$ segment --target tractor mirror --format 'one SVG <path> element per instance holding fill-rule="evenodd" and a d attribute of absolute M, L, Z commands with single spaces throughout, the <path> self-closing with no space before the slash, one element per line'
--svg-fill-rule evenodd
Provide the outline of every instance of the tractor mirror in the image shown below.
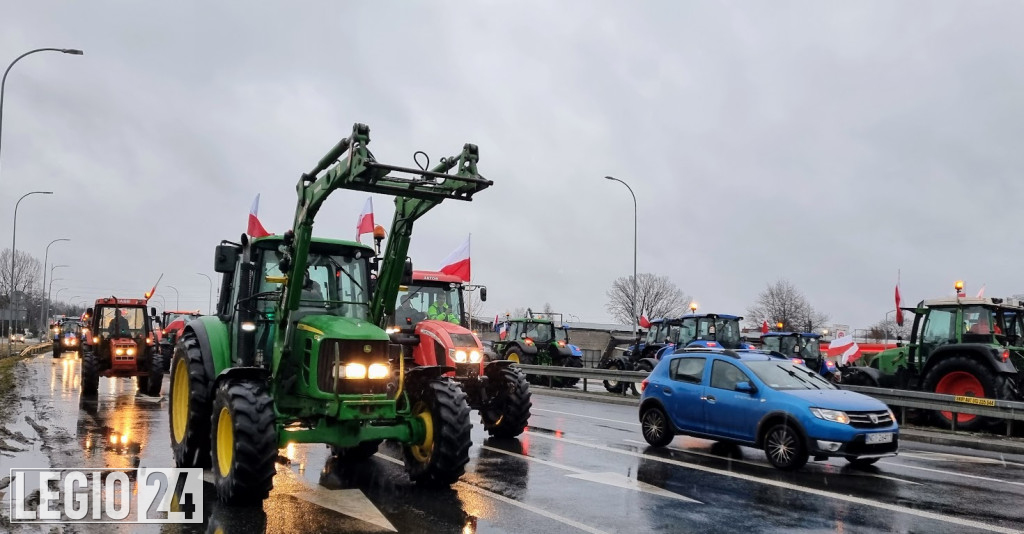
<path fill-rule="evenodd" d="M 220 273 L 230 273 L 234 271 L 239 254 L 237 247 L 226 245 L 217 245 L 215 253 L 215 272 Z"/>
<path fill-rule="evenodd" d="M 157 317 L 158 317 L 157 309 L 155 307 L 151 307 L 151 314 L 154 318 Z"/>
<path fill-rule="evenodd" d="M 413 266 L 411 258 L 406 258 L 403 270 L 403 273 L 401 283 L 403 285 L 413 285 Z"/>
<path fill-rule="evenodd" d="M 481 287 L 480 290 L 480 297 L 482 302 L 487 300 L 487 288 L 485 287 Z"/>
<path fill-rule="evenodd" d="M 87 317 L 91 317 L 93 314 L 93 309 L 92 307 L 88 307 L 86 310 L 86 315 Z"/>

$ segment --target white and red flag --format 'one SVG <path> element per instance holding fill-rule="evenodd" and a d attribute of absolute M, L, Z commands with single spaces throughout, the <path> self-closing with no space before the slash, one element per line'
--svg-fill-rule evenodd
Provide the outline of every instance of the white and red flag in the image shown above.
<path fill-rule="evenodd" d="M 897 283 L 895 290 L 895 306 L 896 312 L 895 318 L 897 325 L 903 326 L 904 321 L 903 312 L 901 309 L 901 298 L 899 290 L 899 286 Z"/>
<path fill-rule="evenodd" d="M 470 236 L 467 236 L 466 241 L 458 248 L 443 260 L 440 272 L 462 278 L 464 281 L 469 282 L 471 278 L 471 271 Z"/>
<path fill-rule="evenodd" d="M 357 228 L 356 240 L 361 243 L 361 235 L 368 233 L 373 233 L 375 225 L 373 216 L 372 197 L 368 197 L 357 222 L 356 230 Z"/>
<path fill-rule="evenodd" d="M 845 334 L 830 342 L 827 351 L 829 356 L 837 356 L 839 360 L 840 365 L 845 365 L 853 362 L 863 356 L 859 346 L 854 340 L 854 338 Z"/>
<path fill-rule="evenodd" d="M 271 235 L 264 227 L 257 216 L 260 196 L 261 195 L 257 194 L 252 204 L 248 218 L 247 233 L 250 236 L 254 238 L 263 237 Z"/>
<path fill-rule="evenodd" d="M 638 322 L 640 327 L 650 329 L 651 325 L 650 321 L 647 319 L 645 315 L 641 315 Z"/>
<path fill-rule="evenodd" d="M 983 284 L 977 295 L 977 298 L 983 298 L 984 293 L 985 289 L 985 285 Z"/>

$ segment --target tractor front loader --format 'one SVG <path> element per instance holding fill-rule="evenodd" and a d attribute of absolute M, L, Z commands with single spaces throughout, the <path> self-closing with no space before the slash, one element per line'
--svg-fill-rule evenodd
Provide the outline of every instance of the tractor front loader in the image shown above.
<path fill-rule="evenodd" d="M 445 199 L 466 200 L 493 183 L 477 175 L 478 148 L 467 143 L 459 155 L 444 159 L 431 170 L 406 168 L 378 163 L 368 149 L 369 127 L 356 123 L 350 136 L 340 141 L 309 173 L 302 174 L 296 186 L 298 199 L 292 228 L 281 235 L 252 238 L 242 235 L 239 243 L 223 241 L 216 249 L 214 270 L 224 275 L 216 314 L 188 321 L 176 343 L 171 368 L 170 437 L 177 467 L 212 467 L 219 500 L 229 504 L 258 504 L 271 490 L 278 450 L 292 443 L 323 443 L 330 447 L 339 461 L 358 461 L 373 455 L 383 439 L 402 443 L 407 473 L 417 483 L 451 485 L 463 474 L 471 442 L 469 413 L 465 392 L 444 374 L 453 369 L 445 366 L 425 366 L 407 370 L 382 325 L 372 320 L 393 306 L 401 282 L 411 276 L 412 268 L 406 258 L 413 222 Z M 355 242 L 313 237 L 313 222 L 325 199 L 339 188 L 397 196 L 393 235 L 375 280 L 370 275 L 377 261 L 372 247 Z"/>

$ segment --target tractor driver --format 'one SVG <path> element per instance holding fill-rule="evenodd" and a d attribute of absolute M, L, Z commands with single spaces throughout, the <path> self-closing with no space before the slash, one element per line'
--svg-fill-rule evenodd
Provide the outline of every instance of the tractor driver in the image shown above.
<path fill-rule="evenodd" d="M 446 321 L 459 324 L 459 318 L 453 309 L 450 302 L 449 296 L 447 292 L 443 292 L 428 308 L 427 315 L 428 319 Z"/>
<path fill-rule="evenodd" d="M 314 301 L 323 301 L 324 299 L 322 292 L 320 288 L 320 284 L 312 280 L 308 271 L 304 274 L 303 290 L 302 288 L 301 300 Z"/>
<path fill-rule="evenodd" d="M 418 313 L 416 309 L 412 307 L 410 299 L 406 297 L 402 299 L 400 307 L 395 312 L 396 322 L 396 326 L 401 327 L 409 323 L 417 322 L 417 315 Z"/>
<path fill-rule="evenodd" d="M 108 322 L 108 331 L 110 336 L 120 336 L 129 334 L 129 325 L 128 321 L 124 315 L 125 311 L 118 309 L 115 310 L 115 316 Z"/>

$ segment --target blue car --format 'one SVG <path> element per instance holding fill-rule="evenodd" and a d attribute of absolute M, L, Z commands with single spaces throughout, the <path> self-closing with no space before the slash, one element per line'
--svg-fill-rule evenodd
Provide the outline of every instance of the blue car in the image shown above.
<path fill-rule="evenodd" d="M 652 446 L 663 447 L 669 444 L 677 433 L 763 449 L 771 465 L 783 470 L 799 469 L 812 457 L 816 460 L 842 456 L 856 466 L 868 466 L 880 458 L 897 455 L 899 431 L 893 412 L 882 402 L 863 394 L 839 389 L 817 373 L 789 359 L 774 357 L 769 351 L 753 350 L 738 351 L 689 348 L 664 356 L 643 383 L 639 415 L 643 436 Z"/>

